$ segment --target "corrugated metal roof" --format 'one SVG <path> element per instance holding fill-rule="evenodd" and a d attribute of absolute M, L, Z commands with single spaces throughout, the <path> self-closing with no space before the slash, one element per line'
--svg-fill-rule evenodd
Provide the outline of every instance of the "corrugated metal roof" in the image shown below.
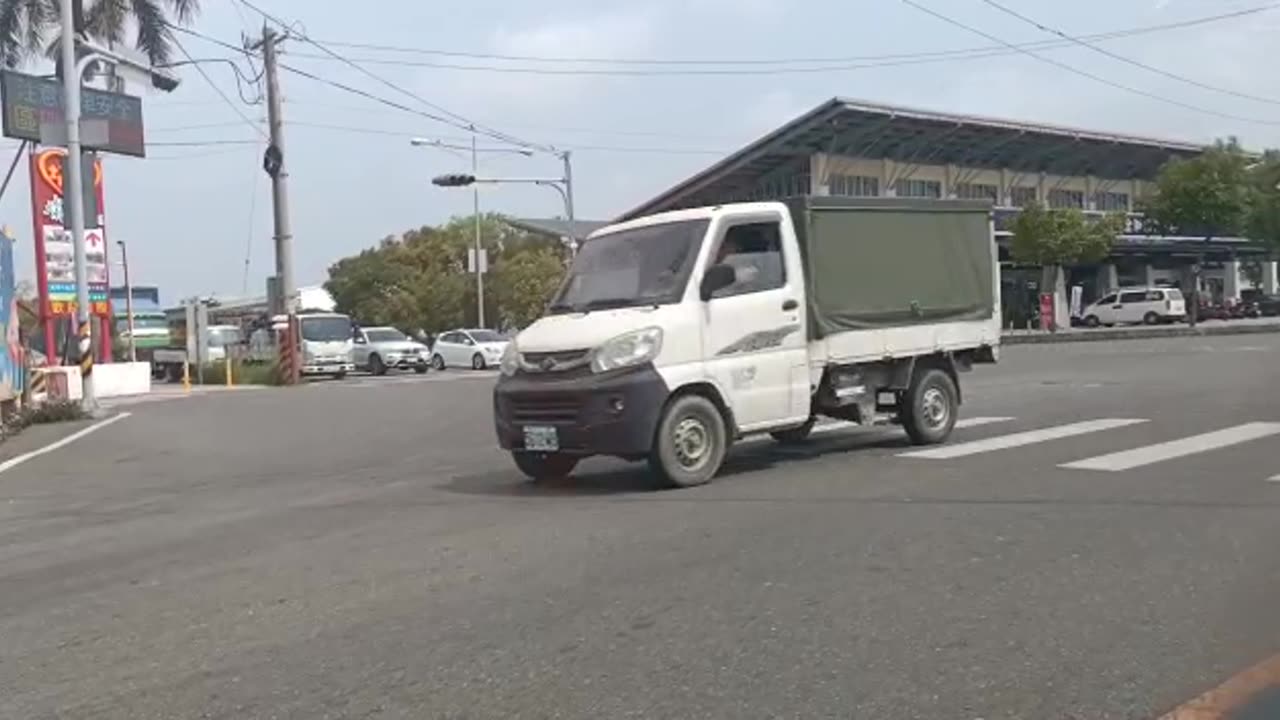
<path fill-rule="evenodd" d="M 1172 157 L 1190 157 L 1204 150 L 1200 144 L 969 115 L 949 114 L 837 97 L 797 118 L 660 195 L 620 216 L 622 220 L 675 208 L 719 203 L 752 190 L 765 175 L 791 167 L 797 173 L 808 173 L 808 157 L 820 152 L 872 159 L 889 159 L 908 164 L 950 165 L 1064 175 L 1095 175 L 1109 179 L 1154 178 L 1159 167 Z"/>

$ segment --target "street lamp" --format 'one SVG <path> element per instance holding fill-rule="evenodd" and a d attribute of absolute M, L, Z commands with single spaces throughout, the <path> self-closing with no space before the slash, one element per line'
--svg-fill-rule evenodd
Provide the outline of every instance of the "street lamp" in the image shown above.
<path fill-rule="evenodd" d="M 136 363 L 137 359 L 132 292 L 132 287 L 130 279 L 130 272 L 126 242 L 118 239 L 117 244 L 120 248 L 122 261 L 126 300 L 127 325 L 129 336 L 129 357 L 131 363 Z"/>
<path fill-rule="evenodd" d="M 483 267 L 481 258 L 483 254 L 481 221 L 479 209 L 479 188 L 473 187 L 474 250 L 477 297 L 477 320 L 480 327 L 485 327 Z M 473 133 L 469 148 L 445 143 L 441 141 L 418 137 L 412 138 L 410 144 L 417 147 L 433 147 L 449 150 L 470 150 L 472 165 L 472 182 L 464 184 L 474 185 L 474 175 L 478 170 L 478 152 L 518 154 L 527 157 L 532 156 L 532 151 L 522 148 L 477 148 L 476 137 Z"/>
<path fill-rule="evenodd" d="M 90 64 L 101 62 L 122 66 L 147 74 L 153 85 L 164 91 L 173 91 L 180 81 L 172 73 L 154 68 L 108 49 L 95 46 L 87 42 L 79 43 L 87 53 L 77 60 L 74 0 L 60 0 L 61 43 L 60 56 L 63 79 L 67 155 L 66 180 L 63 184 L 64 213 L 70 221 L 74 251 L 77 307 L 76 312 L 79 356 L 83 360 L 92 350 L 86 250 L 84 234 L 85 228 L 82 175 L 82 146 L 80 134 L 82 80 Z M 82 406 L 89 413 L 96 414 L 98 410 L 92 372 L 82 376 Z"/>

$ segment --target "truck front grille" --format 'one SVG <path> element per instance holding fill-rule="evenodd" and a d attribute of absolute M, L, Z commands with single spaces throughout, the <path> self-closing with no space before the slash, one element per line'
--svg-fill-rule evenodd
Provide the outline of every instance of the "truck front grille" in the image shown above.
<path fill-rule="evenodd" d="M 571 423 L 577 419 L 579 412 L 578 402 L 560 397 L 525 397 L 514 399 L 512 403 L 512 417 L 517 422 L 526 424 L 541 423 Z"/>
<path fill-rule="evenodd" d="M 590 362 L 588 350 L 570 350 L 566 351 L 544 352 L 532 352 L 522 353 L 522 369 L 527 372 L 536 373 L 543 373 L 566 372 L 585 366 Z"/>

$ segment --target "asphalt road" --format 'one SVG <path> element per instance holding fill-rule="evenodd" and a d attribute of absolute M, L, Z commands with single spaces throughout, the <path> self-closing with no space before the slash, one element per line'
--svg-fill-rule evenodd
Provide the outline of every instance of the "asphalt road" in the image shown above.
<path fill-rule="evenodd" d="M 66 448 L 0 473 L 0 718 L 706 718 L 1151 719 L 1280 650 L 1280 491 L 1277 434 L 1225 447 L 1216 435 L 1182 458 L 1111 471 L 1059 467 L 1120 452 L 1255 422 L 1280 422 L 1280 336 L 1011 347 L 1000 365 L 966 376 L 964 416 L 979 423 L 957 431 L 952 445 L 1082 422 L 1129 420 L 1115 428 L 946 458 L 912 457 L 896 428 L 827 432 L 806 448 L 782 451 L 760 442 L 739 449 L 717 483 L 688 491 L 653 491 L 642 469 L 604 461 L 585 464 L 574 481 L 545 487 L 525 483 L 492 444 L 488 376 L 396 377 L 156 402 Z"/>

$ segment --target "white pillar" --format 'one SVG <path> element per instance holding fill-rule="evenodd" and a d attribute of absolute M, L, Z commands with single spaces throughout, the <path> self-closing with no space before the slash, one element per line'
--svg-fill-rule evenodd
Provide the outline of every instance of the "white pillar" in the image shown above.
<path fill-rule="evenodd" d="M 1262 264 L 1263 269 L 1262 278 L 1262 290 L 1265 294 L 1272 295 L 1277 294 L 1280 290 L 1278 290 L 1277 265 L 1277 261 L 1267 261 Z"/>
<path fill-rule="evenodd" d="M 1240 265 L 1239 260 L 1231 260 L 1224 263 L 1223 268 L 1223 289 L 1224 301 L 1237 301 L 1241 298 Z"/>
<path fill-rule="evenodd" d="M 1149 287 L 1156 287 L 1156 270 L 1152 264 L 1148 263 L 1144 267 L 1144 286 Z"/>
<path fill-rule="evenodd" d="M 1119 279 L 1117 266 L 1113 263 L 1108 263 L 1101 266 L 1098 271 L 1097 280 L 1099 297 L 1101 297 L 1110 291 L 1118 289 L 1119 285 Z"/>

